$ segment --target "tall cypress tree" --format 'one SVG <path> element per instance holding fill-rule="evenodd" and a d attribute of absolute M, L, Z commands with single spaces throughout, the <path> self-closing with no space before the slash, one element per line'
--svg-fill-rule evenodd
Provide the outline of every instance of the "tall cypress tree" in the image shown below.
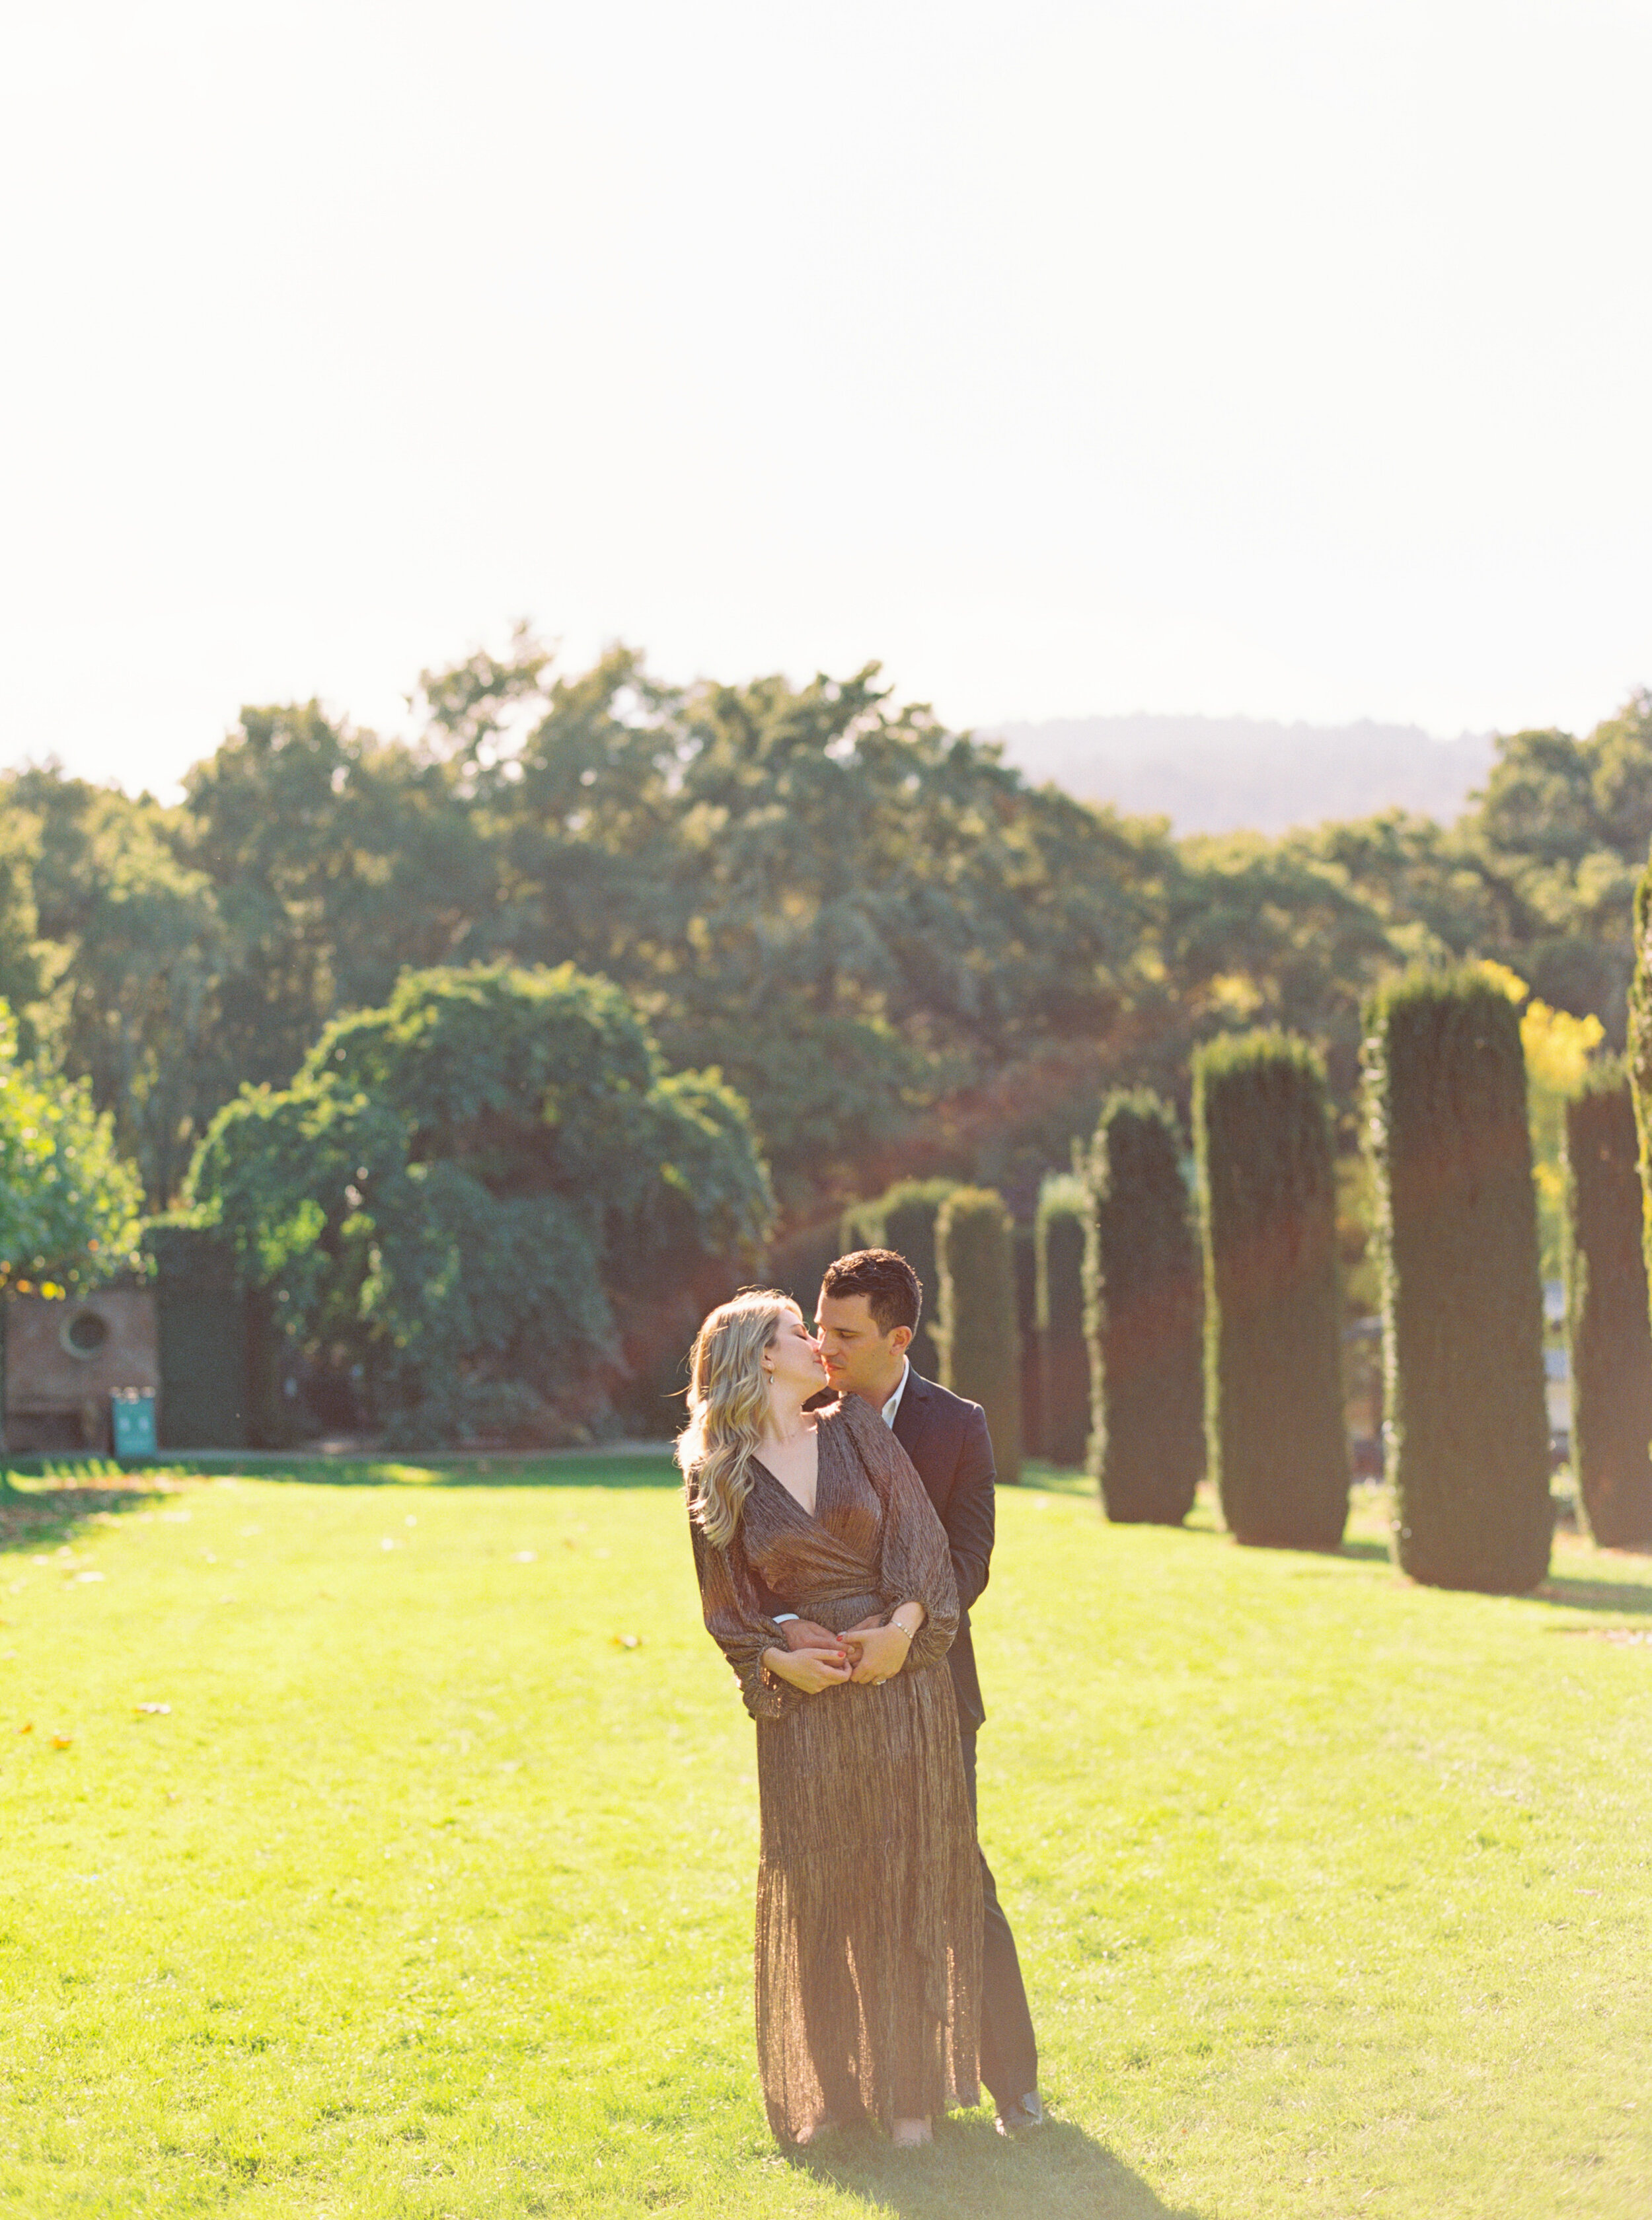
<path fill-rule="evenodd" d="M 1086 1330 L 1091 1375 L 1091 1458 L 1110 1520 L 1180 1524 L 1191 1506 L 1205 1463 L 1200 1259 L 1174 1113 L 1145 1090 L 1113 1094 L 1103 1107 L 1089 1162 L 1091 1196 L 1085 1263 Z"/>
<path fill-rule="evenodd" d="M 1089 1369 L 1085 1332 L 1084 1262 L 1089 1203 L 1086 1182 L 1075 1174 L 1049 1175 L 1042 1183 L 1035 1222 L 1036 1286 L 1036 1325 L 1038 1366 L 1041 1454 L 1059 1465 L 1079 1466 L 1084 1462 L 1090 1429 Z"/>
<path fill-rule="evenodd" d="M 1602 1066 L 1566 1107 L 1564 1257 L 1572 1400 L 1572 1455 L 1582 1505 L 1593 1539 L 1604 1547 L 1652 1549 L 1652 1350 L 1634 1108 L 1629 1085 L 1616 1063 Z"/>
<path fill-rule="evenodd" d="M 1202 1203 L 1206 1306 L 1206 1413 L 1209 1459 L 1228 1527 L 1242 1543 L 1325 1549 L 1339 1547 L 1346 1521 L 1350 1473 L 1341 1377 L 1341 1316 L 1335 1233 L 1335 1180 L 1325 1080 L 1319 1059 L 1306 1044 L 1277 1032 L 1263 1032 L 1209 1041 L 1194 1056 L 1194 1118 Z"/>
<path fill-rule="evenodd" d="M 1019 1481 L 1021 1464 L 1020 1360 L 1017 1326 L 1013 1220 L 1002 1198 L 994 1190 L 955 1188 L 940 1207 L 935 1227 L 940 1286 L 937 1336 L 941 1349 L 941 1384 L 983 1406 L 1001 1484 Z"/>
<path fill-rule="evenodd" d="M 1526 1593 L 1546 1577 L 1552 1536 L 1537 1228 L 1518 1012 L 1499 986 L 1474 970 L 1412 975 L 1374 996 L 1365 1024 L 1366 1127 L 1377 1185 L 1379 1248 L 1382 1258 L 1387 1453 L 1395 1556 L 1405 1571 L 1429 1584 L 1496 1593 Z"/>
<path fill-rule="evenodd" d="M 825 1270 L 839 1252 L 838 1225 L 829 1219 L 802 1227 L 771 1246 L 766 1260 L 765 1276 L 771 1285 L 795 1299 L 807 1320 L 812 1319 Z"/>
<path fill-rule="evenodd" d="M 1639 1138 L 1639 1164 L 1643 1193 L 1642 1228 L 1649 1282 L 1652 1286 L 1652 866 L 1651 863 L 1638 882 L 1634 907 L 1635 963 L 1629 991 L 1629 1018 L 1626 1062 L 1633 1098 Z"/>
<path fill-rule="evenodd" d="M 1021 1356 L 1020 1381 L 1023 1456 L 1039 1458 L 1044 1455 L 1042 1419 L 1042 1388 L 1039 1375 L 1039 1346 L 1037 1323 L 1036 1228 L 1019 1222 L 1013 1230 L 1018 1328 Z"/>

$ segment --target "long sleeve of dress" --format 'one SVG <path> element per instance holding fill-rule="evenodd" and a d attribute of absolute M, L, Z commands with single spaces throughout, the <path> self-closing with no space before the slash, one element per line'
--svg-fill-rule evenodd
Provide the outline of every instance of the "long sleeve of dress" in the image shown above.
<path fill-rule="evenodd" d="M 797 1699 L 800 1692 L 766 1675 L 761 1662 L 769 1647 L 786 1648 L 785 1637 L 772 1618 L 765 1615 L 738 1534 L 728 1550 L 711 1545 L 690 1506 L 689 1527 L 706 1627 L 723 1652 L 739 1684 L 745 1707 L 755 1719 L 780 1718 Z"/>
<path fill-rule="evenodd" d="M 845 1397 L 840 1418 L 883 1505 L 883 1518 L 880 1591 L 886 1612 L 913 1599 L 925 1605 L 926 1619 L 908 1650 L 907 1667 L 915 1668 L 938 1663 L 952 1643 L 961 1618 L 958 1593 L 946 1532 L 907 1452 L 882 1419 L 861 1398 Z"/>

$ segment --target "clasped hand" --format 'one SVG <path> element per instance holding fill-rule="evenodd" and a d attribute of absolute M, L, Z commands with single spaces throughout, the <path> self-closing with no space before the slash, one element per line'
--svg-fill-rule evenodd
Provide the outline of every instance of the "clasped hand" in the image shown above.
<path fill-rule="evenodd" d="M 902 1629 L 870 1617 L 838 1636 L 814 1622 L 796 1618 L 786 1622 L 787 1651 L 783 1662 L 776 1662 L 771 1668 L 803 1693 L 814 1693 L 851 1681 L 861 1685 L 875 1685 L 901 1671 L 910 1647 Z"/>

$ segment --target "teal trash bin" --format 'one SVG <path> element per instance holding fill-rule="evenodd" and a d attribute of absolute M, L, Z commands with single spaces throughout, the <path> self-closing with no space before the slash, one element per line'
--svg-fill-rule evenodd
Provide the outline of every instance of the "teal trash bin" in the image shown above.
<path fill-rule="evenodd" d="M 114 1454 L 120 1458 L 153 1456 L 157 1450 L 155 1396 L 152 1390 L 115 1390 L 112 1399 L 112 1429 Z"/>

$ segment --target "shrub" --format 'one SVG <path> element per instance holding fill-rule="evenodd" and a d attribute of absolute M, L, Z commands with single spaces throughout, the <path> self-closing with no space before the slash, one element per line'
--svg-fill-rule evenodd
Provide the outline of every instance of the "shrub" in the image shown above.
<path fill-rule="evenodd" d="M 1014 1230 L 1014 1254 L 1018 1333 L 1019 1338 L 1023 1456 L 1042 1456 L 1045 1453 L 1043 1446 L 1041 1383 L 1039 1377 L 1039 1346 L 1037 1325 L 1036 1232 L 1034 1226 L 1017 1222 Z"/>
<path fill-rule="evenodd" d="M 885 1247 L 899 1252 L 913 1267 L 923 1287 L 923 1313 L 908 1352 L 913 1369 L 928 1379 L 939 1377 L 940 1356 L 932 1325 L 938 1313 L 938 1270 L 935 1217 L 957 1183 L 947 1178 L 898 1182 L 873 1200 L 855 1205 L 845 1211 L 840 1230 L 843 1254 L 861 1247 Z"/>
<path fill-rule="evenodd" d="M 941 1207 L 935 1223 L 939 1285 L 937 1338 L 941 1353 L 941 1384 L 982 1405 L 992 1439 L 997 1477 L 1004 1484 L 1019 1481 L 1021 1460 L 1019 1334 L 1017 1331 L 1013 1221 L 1002 1198 L 993 1189 L 954 1188 Z"/>
<path fill-rule="evenodd" d="M 806 1319 L 812 1320 L 826 1269 L 842 1251 L 839 1225 L 834 1219 L 803 1225 L 773 1244 L 769 1250 L 762 1275 L 765 1282 L 790 1295 L 798 1304 Z"/>
<path fill-rule="evenodd" d="M 1205 1463 L 1200 1264 L 1173 1113 L 1150 1092 L 1114 1094 L 1103 1107 L 1090 1161 L 1091 1198 L 1084 1274 L 1092 1412 L 1091 1460 L 1109 1519 L 1180 1525 L 1191 1506 Z"/>
<path fill-rule="evenodd" d="M 1616 1063 L 1600 1068 L 1566 1106 L 1563 1140 L 1565 1198 L 1562 1246 L 1572 1395 L 1572 1456 L 1584 1512 L 1596 1543 L 1606 1547 L 1646 1549 L 1652 1545 L 1652 1331 L 1649 1325 L 1648 1279 L 1641 1238 L 1642 1211 L 1634 1108 L 1630 1088 Z"/>
<path fill-rule="evenodd" d="M 1041 1454 L 1059 1465 L 1079 1466 L 1085 1459 L 1090 1428 L 1089 1367 L 1085 1338 L 1083 1271 L 1089 1200 L 1086 1182 L 1071 1173 L 1050 1175 L 1042 1183 L 1035 1222 L 1036 1315 Z"/>
<path fill-rule="evenodd" d="M 1341 1319 L 1335 1232 L 1335 1180 L 1325 1073 L 1317 1056 L 1306 1044 L 1274 1032 L 1213 1039 L 1194 1056 L 1194 1119 L 1201 1188 L 1205 1278 L 1206 1409 L 1208 1455 L 1227 1525 L 1242 1543 L 1331 1550 L 1340 1545 L 1348 1511 L 1349 1461 L 1341 1384 Z"/>
<path fill-rule="evenodd" d="M 1376 994 L 1367 1014 L 1365 1053 L 1366 1124 L 1375 1175 L 1378 1244 L 1382 1265 L 1387 1456 L 1395 1556 L 1412 1577 L 1435 1585 L 1501 1593 L 1525 1593 L 1545 1578 L 1552 1536 L 1537 1218 L 1518 1012 L 1506 993 L 1481 972 L 1417 973 Z"/>

